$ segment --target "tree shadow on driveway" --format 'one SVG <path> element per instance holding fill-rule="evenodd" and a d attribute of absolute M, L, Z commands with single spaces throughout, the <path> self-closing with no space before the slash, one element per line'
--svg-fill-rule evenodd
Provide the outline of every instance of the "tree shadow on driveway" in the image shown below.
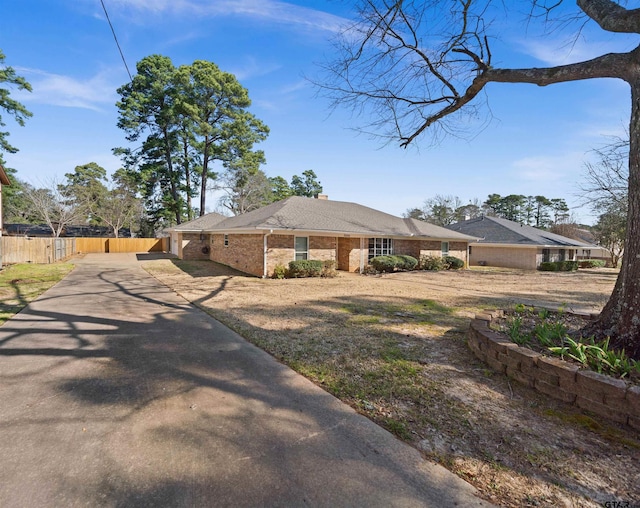
<path fill-rule="evenodd" d="M 0 476 L 0 506 L 90 505 L 95 506 L 206 506 L 308 505 L 315 506 L 417 506 L 468 505 L 473 491 L 457 478 L 421 459 L 414 451 L 189 304 L 138 269 L 88 266 L 81 267 L 0 329 L 0 451 L 4 461 Z"/>

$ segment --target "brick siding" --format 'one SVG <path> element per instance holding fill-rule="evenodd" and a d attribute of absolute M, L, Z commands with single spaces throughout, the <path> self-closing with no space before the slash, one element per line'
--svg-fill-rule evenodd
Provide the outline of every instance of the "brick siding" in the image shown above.
<path fill-rule="evenodd" d="M 262 234 L 228 234 L 228 246 L 224 246 L 224 234 L 213 234 L 211 238 L 211 251 L 209 259 L 253 275 L 262 276 L 264 268 L 263 253 L 264 238 Z M 309 260 L 336 260 L 338 270 L 357 272 L 360 267 L 360 238 L 338 238 L 331 236 L 309 236 Z M 288 266 L 289 262 L 295 259 L 294 235 L 271 234 L 267 238 L 267 276 L 271 275 L 277 265 Z M 401 240 L 394 240 L 394 251 L 399 254 L 408 254 L 417 258 L 428 253 L 435 255 L 441 255 L 441 242 L 430 242 L 422 240 Z M 466 243 L 450 242 L 450 254 L 466 261 Z M 365 263 L 368 253 L 368 238 L 365 242 Z"/>
<path fill-rule="evenodd" d="M 472 251 L 469 262 L 470 266 L 495 266 L 499 267 L 535 270 L 543 260 L 542 248 L 535 247 L 527 248 L 517 248 L 505 246 L 484 246 L 480 244 L 471 244 Z M 560 249 L 549 249 L 549 261 L 558 261 L 562 260 Z M 575 260 L 577 251 L 574 249 L 565 249 L 565 260 Z"/>
<path fill-rule="evenodd" d="M 263 274 L 263 234 L 228 234 L 228 246 L 224 245 L 224 234 L 215 234 L 211 236 L 211 249 L 210 260 L 226 265 L 243 272 L 261 277 Z"/>
<path fill-rule="evenodd" d="M 471 244 L 471 254 L 469 258 L 469 262 L 470 266 L 493 266 L 509 268 L 515 268 L 535 270 L 537 267 L 537 255 L 538 249 L 534 248 L 489 247 L 476 244 Z"/>
<path fill-rule="evenodd" d="M 289 262 L 293 260 L 295 256 L 295 252 L 294 235 L 274 235 L 276 234 L 268 236 L 268 265 L 267 267 L 268 275 L 271 275 L 277 265 L 281 265 L 288 267 Z"/>
<path fill-rule="evenodd" d="M 335 260 L 337 259 L 337 253 L 338 243 L 336 237 L 325 237 L 311 236 L 309 239 L 309 258 L 311 259 L 324 261 Z"/>
<path fill-rule="evenodd" d="M 337 268 L 344 271 L 353 272 L 359 271 L 360 267 L 360 238 L 338 238 L 338 251 Z M 368 249 L 368 245 L 364 247 Z"/>
<path fill-rule="evenodd" d="M 182 248 L 181 259 L 190 260 L 207 260 L 211 258 L 209 252 L 203 252 L 203 248 L 209 247 L 208 239 L 210 235 L 205 235 L 201 241 L 200 234 L 192 233 L 182 233 Z"/>
<path fill-rule="evenodd" d="M 410 240 L 396 239 L 394 242 L 394 253 L 399 254 L 406 254 L 414 257 L 419 260 L 423 256 L 442 256 L 442 241 L 416 240 Z M 467 244 L 463 242 L 449 242 L 449 255 L 457 257 L 467 263 Z"/>

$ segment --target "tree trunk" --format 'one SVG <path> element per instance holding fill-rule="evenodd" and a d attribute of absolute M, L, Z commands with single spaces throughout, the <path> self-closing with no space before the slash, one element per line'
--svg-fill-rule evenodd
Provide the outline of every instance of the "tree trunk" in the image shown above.
<path fill-rule="evenodd" d="M 182 223 L 182 217 L 179 196 L 176 181 L 176 176 L 174 172 L 172 160 L 172 152 L 169 139 L 169 135 L 166 129 L 163 130 L 165 149 L 165 158 L 167 166 L 171 196 L 173 201 L 173 205 L 176 222 L 178 225 Z"/>
<path fill-rule="evenodd" d="M 183 147 L 184 169 L 185 174 L 186 196 L 186 202 L 187 220 L 190 221 L 194 219 L 192 207 L 191 184 L 191 174 L 189 160 L 189 148 L 188 141 L 185 134 L 185 136 L 183 139 Z"/>
<path fill-rule="evenodd" d="M 204 146 L 202 164 L 201 184 L 200 195 L 200 207 L 199 216 L 205 215 L 206 199 L 206 192 L 208 180 L 209 168 L 208 170 L 210 155 L 210 145 L 211 141 L 209 135 L 206 135 L 204 141 Z"/>
<path fill-rule="evenodd" d="M 624 350 L 633 358 L 640 359 L 640 77 L 630 82 L 632 101 L 631 116 L 629 132 L 630 140 L 629 159 L 628 216 L 624 255 L 621 270 L 611 297 L 598 318 L 582 332 L 588 335 L 594 335 L 600 339 L 611 336 L 611 347 Z"/>

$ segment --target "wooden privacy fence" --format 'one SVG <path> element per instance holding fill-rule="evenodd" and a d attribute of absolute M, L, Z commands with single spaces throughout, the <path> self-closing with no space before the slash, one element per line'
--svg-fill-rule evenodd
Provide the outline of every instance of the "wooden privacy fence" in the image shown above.
<path fill-rule="evenodd" d="M 52 238 L 12 237 L 2 236 L 2 263 L 5 264 L 31 262 L 29 263 L 47 264 L 62 260 L 76 253 L 76 238 Z"/>
<path fill-rule="evenodd" d="M 113 253 L 136 252 L 162 252 L 167 251 L 168 245 L 168 238 L 84 238 L 80 237 L 76 239 L 76 251 L 80 253 Z"/>
<path fill-rule="evenodd" d="M 161 238 L 157 239 L 151 238 L 109 238 L 107 241 L 108 252 L 112 253 L 125 252 L 163 252 L 167 250 L 168 244 L 168 238 Z"/>
<path fill-rule="evenodd" d="M 113 253 L 136 252 L 163 252 L 168 250 L 168 238 L 155 239 L 151 238 L 54 238 L 26 237 L 12 237 L 4 236 L 0 238 L 2 242 L 0 253 L 2 263 L 23 263 L 27 262 L 45 264 L 59 261 L 78 253 Z"/>

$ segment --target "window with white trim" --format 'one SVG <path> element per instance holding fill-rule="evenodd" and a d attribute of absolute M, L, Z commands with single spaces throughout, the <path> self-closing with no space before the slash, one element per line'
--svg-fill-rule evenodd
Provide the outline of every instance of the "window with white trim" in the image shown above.
<path fill-rule="evenodd" d="M 375 257 L 385 255 L 393 255 L 393 239 L 389 238 L 369 238 L 368 258 L 369 260 Z"/>
<path fill-rule="evenodd" d="M 294 241 L 295 243 L 295 260 L 308 260 L 308 237 L 295 237 Z"/>
<path fill-rule="evenodd" d="M 441 253 L 442 257 L 448 256 L 449 254 L 449 243 L 448 241 L 445 241 L 441 242 Z"/>
<path fill-rule="evenodd" d="M 224 234 L 224 245 L 226 248 L 229 244 L 229 239 L 228 234 Z"/>

